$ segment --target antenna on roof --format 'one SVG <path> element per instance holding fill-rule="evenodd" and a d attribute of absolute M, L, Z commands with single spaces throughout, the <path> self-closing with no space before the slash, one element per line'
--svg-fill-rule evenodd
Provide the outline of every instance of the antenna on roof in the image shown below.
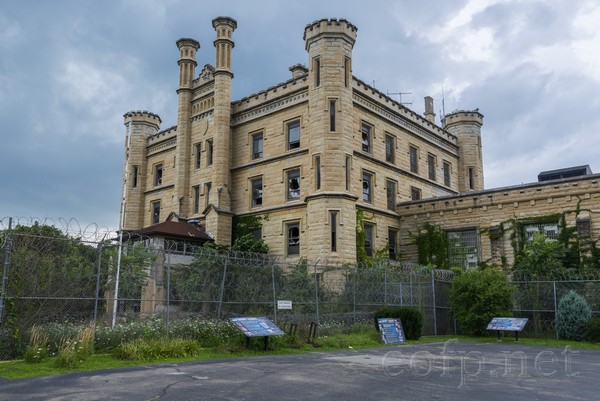
<path fill-rule="evenodd" d="M 412 105 L 412 102 L 403 102 L 402 99 L 402 95 L 412 95 L 412 92 L 398 92 L 392 93 L 388 92 L 385 94 L 389 97 L 394 96 L 398 96 L 399 98 L 399 103 L 403 105 Z"/>

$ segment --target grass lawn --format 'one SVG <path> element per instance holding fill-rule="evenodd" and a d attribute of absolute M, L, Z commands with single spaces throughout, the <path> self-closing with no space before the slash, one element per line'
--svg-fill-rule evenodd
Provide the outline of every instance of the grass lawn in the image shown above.
<path fill-rule="evenodd" d="M 259 349 L 263 339 L 254 340 L 253 349 L 247 350 L 241 345 L 237 347 L 224 349 L 210 348 L 203 348 L 196 355 L 185 358 L 158 358 L 142 360 L 124 360 L 115 358 L 112 354 L 105 354 L 93 355 L 85 359 L 75 368 L 61 368 L 55 367 L 54 358 L 50 358 L 40 363 L 27 363 L 23 360 L 0 361 L 0 377 L 7 379 L 25 378 L 75 372 L 146 365 L 238 357 L 247 357 L 284 354 L 295 354 L 316 351 L 330 351 L 348 349 L 362 349 L 385 346 L 380 342 L 378 333 L 374 331 L 366 331 L 352 334 L 337 334 L 318 338 L 316 345 L 303 343 L 290 346 L 285 346 L 280 342 L 273 340 L 273 349 L 265 352 Z M 518 343 L 524 345 L 559 347 L 569 346 L 573 348 L 600 350 L 600 344 L 547 339 L 520 338 Z M 417 341 L 409 341 L 403 344 L 412 344 L 442 342 L 453 339 L 463 342 L 498 342 L 495 336 L 483 337 L 451 336 L 425 336 Z M 514 345 L 514 336 L 501 337 L 501 342 Z"/>

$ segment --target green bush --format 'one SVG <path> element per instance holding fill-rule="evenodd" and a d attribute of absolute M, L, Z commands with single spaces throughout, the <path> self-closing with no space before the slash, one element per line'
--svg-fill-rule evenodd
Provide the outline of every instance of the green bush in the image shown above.
<path fill-rule="evenodd" d="M 556 319 L 556 327 L 558 335 L 562 339 L 579 341 L 583 340 L 587 328 L 592 315 L 591 309 L 586 300 L 574 291 L 572 290 L 560 298 Z"/>
<path fill-rule="evenodd" d="M 464 333 L 479 336 L 486 334 L 486 327 L 493 317 L 512 317 L 512 298 L 513 288 L 509 285 L 506 277 L 502 272 L 491 269 L 469 271 L 454 278 L 450 292 L 450 305 L 454 313 L 459 329 Z"/>
<path fill-rule="evenodd" d="M 600 317 L 592 317 L 589 322 L 588 325 L 585 336 L 585 339 L 590 342 L 596 343 L 600 343 Z"/>
<path fill-rule="evenodd" d="M 420 311 L 411 307 L 385 307 L 377 310 L 374 314 L 374 321 L 376 329 L 379 331 L 379 329 L 377 318 L 400 318 L 406 339 L 409 340 L 417 340 L 421 337 L 423 322 L 423 317 Z"/>

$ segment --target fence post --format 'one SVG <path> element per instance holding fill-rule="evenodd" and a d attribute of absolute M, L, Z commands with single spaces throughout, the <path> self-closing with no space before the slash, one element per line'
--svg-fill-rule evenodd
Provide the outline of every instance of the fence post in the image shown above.
<path fill-rule="evenodd" d="M 353 280 L 353 313 L 354 323 L 356 323 L 356 290 L 357 272 L 357 268 L 355 265 L 354 269 Z"/>
<path fill-rule="evenodd" d="M 316 313 L 317 332 L 316 337 L 318 337 L 320 321 L 319 318 L 319 302 L 318 281 L 317 268 L 317 264 L 315 261 L 314 268 L 314 291 L 315 295 Z"/>
<path fill-rule="evenodd" d="M 271 264 L 272 268 L 272 288 L 273 300 L 273 304 L 274 322 L 277 323 L 277 302 L 276 295 L 275 274 L 275 264 L 273 263 Z"/>
<path fill-rule="evenodd" d="M 10 259 L 11 253 L 10 254 L 11 244 L 12 216 L 9 219 L 9 226 L 6 239 L 5 246 L 5 257 L 4 262 L 2 282 L 0 296 L 0 328 L 3 320 L 4 310 L 4 301 L 6 297 L 6 286 L 8 278 L 8 271 L 11 261 Z"/>
<path fill-rule="evenodd" d="M 384 267 L 384 306 L 387 306 L 387 263 Z"/>
<path fill-rule="evenodd" d="M 437 335 L 437 328 L 436 307 L 435 286 L 435 272 L 433 269 L 431 272 L 432 295 L 433 311 L 434 335 Z"/>
<path fill-rule="evenodd" d="M 98 247 L 97 270 L 96 284 L 95 293 L 95 297 L 94 312 L 93 319 L 95 325 L 97 318 L 97 317 L 99 297 L 100 286 L 101 264 L 102 255 L 103 249 L 103 245 L 101 242 Z"/>
<path fill-rule="evenodd" d="M 166 252 L 163 246 L 163 252 L 166 253 L 167 276 L 167 280 L 166 303 L 166 335 L 168 339 L 169 337 L 170 312 L 170 281 L 171 271 L 170 256 L 170 252 Z"/>
<path fill-rule="evenodd" d="M 224 289 L 226 278 L 227 268 L 227 264 L 228 258 L 226 257 L 222 259 L 224 259 L 224 263 L 223 274 L 221 283 L 220 294 L 219 298 L 217 316 L 219 320 L 221 317 L 221 313 L 222 305 L 224 294 Z"/>
<path fill-rule="evenodd" d="M 554 307 L 555 315 L 554 319 L 554 323 L 557 341 L 559 339 L 559 335 L 556 323 L 557 315 L 557 300 L 556 285 L 556 281 L 553 281 L 553 287 Z"/>

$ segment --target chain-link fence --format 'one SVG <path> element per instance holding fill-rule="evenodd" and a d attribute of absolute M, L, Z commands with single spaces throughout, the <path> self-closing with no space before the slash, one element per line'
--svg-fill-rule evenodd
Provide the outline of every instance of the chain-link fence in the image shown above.
<path fill-rule="evenodd" d="M 3 273 L 0 297 L 0 359 L 19 357 L 27 343 L 30 328 L 48 323 L 83 324 L 92 321 L 99 325 L 111 326 L 116 323 L 148 317 L 160 317 L 166 325 L 177 320 L 194 317 L 221 319 L 240 315 L 268 316 L 279 324 L 294 323 L 307 327 L 311 322 L 349 325 L 360 322 L 372 322 L 372 312 L 383 306 L 415 306 L 424 313 L 424 334 L 444 334 L 454 332 L 453 320 L 448 307 L 447 296 L 452 273 L 388 261 L 362 266 L 332 266 L 304 261 L 292 264 L 270 255 L 218 251 L 210 248 L 191 246 L 187 243 L 152 238 L 127 238 L 121 243 L 116 235 L 101 241 L 75 239 L 52 227 L 35 224 L 31 227 L 0 230 L 0 261 Z M 291 301 L 292 309 L 278 309 L 278 301 Z"/>
<path fill-rule="evenodd" d="M 523 277 L 514 277 L 511 284 L 514 288 L 514 308 L 513 312 L 515 317 L 525 317 L 529 319 L 524 331 L 524 335 L 534 337 L 558 338 L 555 324 L 555 320 L 561 298 L 572 290 L 584 298 L 590 307 L 594 316 L 600 316 L 600 281 L 596 272 L 591 272 L 586 275 L 577 277 L 561 275 L 540 280 L 534 280 Z"/>

